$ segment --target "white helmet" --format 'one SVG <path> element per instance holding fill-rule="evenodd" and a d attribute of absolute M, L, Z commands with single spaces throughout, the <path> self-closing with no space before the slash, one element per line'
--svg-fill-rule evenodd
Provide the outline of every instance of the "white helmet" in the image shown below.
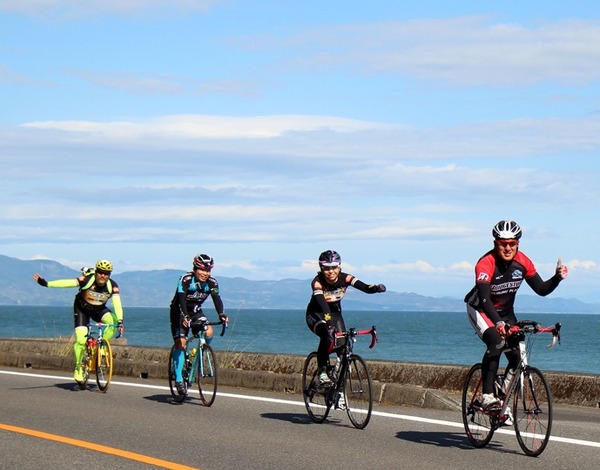
<path fill-rule="evenodd" d="M 520 227 L 516 222 L 509 220 L 502 220 L 495 225 L 492 231 L 495 240 L 502 239 L 514 239 L 519 240 L 522 235 L 522 231 Z"/>

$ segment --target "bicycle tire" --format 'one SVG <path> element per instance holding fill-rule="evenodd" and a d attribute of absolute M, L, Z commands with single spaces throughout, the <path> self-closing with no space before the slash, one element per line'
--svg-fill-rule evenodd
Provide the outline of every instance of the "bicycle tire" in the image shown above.
<path fill-rule="evenodd" d="M 481 371 L 482 367 L 481 362 L 472 366 L 468 373 L 463 386 L 461 411 L 464 427 L 468 439 L 475 448 L 484 448 L 491 441 L 495 428 L 492 422 L 492 417 L 481 408 L 482 394 L 482 387 L 483 383 Z"/>
<path fill-rule="evenodd" d="M 317 353 L 312 351 L 307 357 L 303 366 L 302 383 L 303 396 L 306 409 L 311 420 L 316 423 L 323 423 L 326 419 L 332 406 L 332 402 L 329 398 L 331 387 L 325 389 L 320 384 L 318 374 Z"/>
<path fill-rule="evenodd" d="M 168 372 L 168 376 L 170 391 L 174 401 L 180 404 L 186 398 L 187 394 L 187 385 L 185 380 L 183 381 L 185 392 L 184 394 L 179 394 L 176 385 L 176 380 L 174 363 L 173 358 L 173 352 L 176 346 L 172 346 L 169 355 Z"/>
<path fill-rule="evenodd" d="M 216 354 L 213 348 L 207 344 L 203 344 L 201 350 L 201 355 L 197 360 L 198 367 L 196 377 L 200 398 L 204 406 L 210 407 L 214 402 L 217 394 L 218 376 L 218 366 Z"/>
<path fill-rule="evenodd" d="M 347 415 L 354 426 L 358 429 L 362 429 L 366 427 L 370 420 L 373 406 L 372 387 L 372 382 L 368 368 L 366 363 L 360 355 L 352 354 L 349 358 L 341 392 L 345 398 L 345 403 Z"/>
<path fill-rule="evenodd" d="M 515 393 L 513 409 L 515 433 L 521 449 L 529 456 L 538 456 L 545 450 L 550 437 L 552 425 L 552 399 L 549 386 L 544 376 L 540 370 L 534 367 L 528 367 L 522 373 Z"/>
<path fill-rule="evenodd" d="M 96 365 L 95 369 L 97 385 L 100 391 L 106 393 L 110 384 L 112 378 L 113 366 L 113 360 L 112 349 L 108 340 L 102 338 L 98 343 L 95 353 Z"/>

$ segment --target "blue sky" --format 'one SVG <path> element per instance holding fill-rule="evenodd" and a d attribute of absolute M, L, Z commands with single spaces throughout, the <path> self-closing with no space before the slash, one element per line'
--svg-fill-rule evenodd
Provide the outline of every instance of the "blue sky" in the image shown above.
<path fill-rule="evenodd" d="M 598 210 L 600 186 L 600 6 L 592 3 L 455 1 L 304 2 L 212 0 L 106 0 L 96 3 L 59 0 L 0 0 L 0 225 L 0 254 L 22 259 L 51 258 L 78 269 L 102 257 L 114 260 L 115 272 L 169 268 L 188 269 L 193 255 L 204 251 L 216 258 L 215 276 L 240 276 L 252 279 L 312 278 L 320 251 L 333 248 L 341 253 L 345 269 L 367 282 L 383 282 L 393 291 L 460 297 L 472 286 L 474 262 L 492 246 L 491 227 L 502 218 L 516 219 L 525 230 L 520 249 L 532 258 L 544 279 L 551 275 L 559 255 L 570 268 L 570 276 L 553 295 L 600 302 L 600 264 Z"/>

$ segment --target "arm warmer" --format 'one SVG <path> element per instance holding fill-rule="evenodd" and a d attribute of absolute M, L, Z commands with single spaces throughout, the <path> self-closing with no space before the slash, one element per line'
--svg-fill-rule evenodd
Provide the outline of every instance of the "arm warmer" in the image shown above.
<path fill-rule="evenodd" d="M 48 281 L 47 286 L 47 287 L 52 288 L 70 288 L 79 287 L 80 285 L 78 279 L 62 279 L 64 280 L 60 280 Z"/>
<path fill-rule="evenodd" d="M 122 304 L 120 296 L 120 294 L 114 294 L 111 298 L 114 311 L 118 321 L 123 321 L 123 316 L 124 318 Z"/>
<path fill-rule="evenodd" d="M 379 289 L 378 285 L 368 285 L 362 281 L 356 278 L 354 278 L 351 283 L 352 286 L 361 291 L 369 294 L 378 293 Z"/>
<path fill-rule="evenodd" d="M 561 280 L 560 276 L 556 274 L 544 282 L 537 272 L 536 274 L 525 280 L 535 293 L 541 296 L 545 296 L 553 292 L 560 282 Z"/>

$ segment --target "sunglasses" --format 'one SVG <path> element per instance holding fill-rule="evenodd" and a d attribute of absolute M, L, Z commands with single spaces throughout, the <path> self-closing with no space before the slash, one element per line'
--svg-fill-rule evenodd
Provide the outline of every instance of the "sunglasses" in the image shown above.
<path fill-rule="evenodd" d="M 340 266 L 322 266 L 322 270 L 325 271 L 331 271 L 335 270 Z"/>
<path fill-rule="evenodd" d="M 110 271 L 106 271 L 97 269 L 95 272 L 97 274 L 101 275 L 110 276 L 111 272 Z"/>
<path fill-rule="evenodd" d="M 518 246 L 519 242 L 515 240 L 498 240 L 497 239 L 496 244 L 502 247 L 506 247 L 513 248 L 517 246 Z"/>

